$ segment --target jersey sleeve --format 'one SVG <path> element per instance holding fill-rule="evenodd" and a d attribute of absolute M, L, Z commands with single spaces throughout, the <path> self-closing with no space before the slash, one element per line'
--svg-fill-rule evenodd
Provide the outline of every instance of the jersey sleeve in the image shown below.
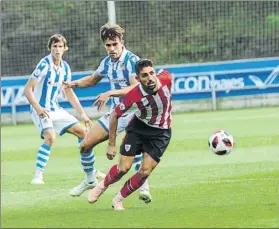
<path fill-rule="evenodd" d="M 122 116 L 123 114 L 131 108 L 136 101 L 135 101 L 137 90 L 134 90 L 138 87 L 135 87 L 135 88 L 128 92 L 123 98 L 122 102 L 117 106 L 116 105 L 115 112 L 116 112 L 118 117 Z"/>
<path fill-rule="evenodd" d="M 107 76 L 108 70 L 108 64 L 109 58 L 107 57 L 103 59 L 98 67 L 95 72 L 98 76 L 105 77 Z"/>
<path fill-rule="evenodd" d="M 130 77 L 134 77 L 136 76 L 135 65 L 136 63 L 139 59 L 139 57 L 135 55 L 133 55 L 129 57 L 129 60 L 127 64 L 127 67 L 129 80 L 132 78 Z"/>
<path fill-rule="evenodd" d="M 46 75 L 49 67 L 49 65 L 43 58 L 37 65 L 33 72 L 32 73 L 30 77 L 31 78 L 37 81 L 38 82 L 40 82 L 42 78 Z"/>
<path fill-rule="evenodd" d="M 166 70 L 161 70 L 157 73 L 159 74 L 157 75 L 160 80 L 163 86 L 164 85 L 170 85 L 172 82 L 173 77 L 171 73 L 170 73 Z"/>

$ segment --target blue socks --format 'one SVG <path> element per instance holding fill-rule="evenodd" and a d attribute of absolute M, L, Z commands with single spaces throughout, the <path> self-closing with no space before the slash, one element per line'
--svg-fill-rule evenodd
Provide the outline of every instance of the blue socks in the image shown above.
<path fill-rule="evenodd" d="M 95 157 L 93 150 L 90 152 L 83 153 L 83 152 L 80 153 L 81 157 L 81 165 L 86 175 L 86 182 L 89 183 L 94 183 L 96 180 L 94 173 L 94 169 Z M 80 138 L 78 140 L 79 144 L 84 140 Z"/>
<path fill-rule="evenodd" d="M 35 176 L 40 177 L 44 176 L 43 175 L 43 173 L 49 159 L 51 151 L 51 147 L 44 143 L 45 144 L 42 144 L 38 151 L 36 165 L 36 172 Z"/>

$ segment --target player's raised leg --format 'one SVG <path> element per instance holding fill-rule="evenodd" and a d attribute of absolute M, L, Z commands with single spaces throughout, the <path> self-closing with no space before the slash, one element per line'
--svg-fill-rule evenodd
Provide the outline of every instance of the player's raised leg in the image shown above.
<path fill-rule="evenodd" d="M 80 150 L 80 157 L 81 165 L 85 174 L 85 179 L 81 184 L 70 190 L 70 195 L 73 196 L 79 196 L 86 190 L 93 188 L 98 182 L 98 181 L 95 176 L 94 172 L 95 166 L 94 168 L 95 160 L 95 156 L 93 150 L 88 151 L 90 152 L 81 152 Z M 80 147 L 80 145 L 86 135 L 86 131 L 82 125 L 78 123 L 67 130 L 67 132 L 75 135 L 78 139 L 78 143 Z"/>
<path fill-rule="evenodd" d="M 139 189 L 139 199 L 144 201 L 146 203 L 150 203 L 152 201 L 152 197 L 150 193 L 149 188 L 148 179 L 146 179 L 146 180 L 143 184 Z M 138 155 L 136 155 L 134 159 L 133 164 L 135 171 L 138 172 L 141 166 L 142 160 L 142 154 Z"/>
<path fill-rule="evenodd" d="M 98 199 L 105 191 L 109 186 L 110 185 L 118 181 L 122 178 L 122 176 L 126 174 L 129 170 L 131 168 L 134 157 L 135 156 L 125 156 L 121 155 L 119 165 L 113 165 L 106 176 L 105 179 L 97 184 L 96 187 L 89 191 L 88 198 L 88 202 L 91 203 L 95 203 Z"/>
<path fill-rule="evenodd" d="M 124 198 L 128 197 L 129 195 L 141 187 L 147 179 L 153 170 L 158 164 L 158 162 L 157 162 L 146 153 L 144 153 L 144 158 L 141 166 L 138 172 L 134 174 L 131 178 L 126 181 L 121 190 L 117 193 L 112 202 L 112 207 L 113 205 L 114 210 L 124 210 L 122 202 Z"/>
<path fill-rule="evenodd" d="M 71 131 L 79 138 L 80 146 L 81 165 L 86 175 L 86 178 L 78 185 L 70 190 L 69 194 L 72 196 L 79 196 L 85 191 L 94 187 L 95 187 L 98 182 L 96 178 L 95 170 L 96 170 L 94 165 L 95 161 L 95 157 L 93 149 L 94 146 L 103 141 L 107 139 L 108 135 L 108 134 L 104 129 L 99 123 L 96 123 L 89 131 L 85 136 L 85 133 L 78 127 L 80 126 L 74 127 L 77 129 L 72 130 L 68 130 Z"/>
<path fill-rule="evenodd" d="M 54 130 L 50 127 L 49 127 L 42 131 L 42 136 L 44 139 L 45 140 L 43 144 L 39 147 L 37 155 L 36 165 L 36 169 L 34 177 L 31 182 L 31 184 L 44 184 L 43 178 L 43 174 L 51 153 L 51 149 L 55 141 L 55 137 L 56 135 Z"/>
<path fill-rule="evenodd" d="M 152 199 L 149 189 L 148 178 L 144 183 L 139 189 L 139 194 L 138 192 L 139 198 L 139 199 L 144 201 L 145 203 L 149 203 L 153 200 Z M 123 116 L 118 119 L 117 134 L 118 135 L 125 130 L 132 118 L 133 120 L 134 116 L 134 113 L 131 113 L 126 116 L 123 117 Z M 133 162 L 133 166 L 135 170 L 135 172 L 138 172 L 140 168 L 142 161 L 142 154 L 138 154 L 140 155 L 136 155 Z"/>

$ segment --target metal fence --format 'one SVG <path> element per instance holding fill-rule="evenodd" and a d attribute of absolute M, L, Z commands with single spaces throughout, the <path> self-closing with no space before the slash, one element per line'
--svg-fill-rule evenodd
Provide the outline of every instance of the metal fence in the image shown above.
<path fill-rule="evenodd" d="M 123 25 L 126 30 L 125 40 L 128 48 L 140 56 L 153 59 L 156 65 L 203 62 L 279 56 L 279 1 L 115 1 L 115 10 L 110 13 L 115 14 L 116 22 Z M 39 59 L 48 53 L 46 46 L 48 38 L 55 33 L 61 33 L 68 39 L 70 48 L 65 57 L 68 61 L 73 71 L 88 71 L 96 68 L 105 53 L 99 38 L 99 28 L 108 21 L 108 13 L 107 2 L 101 1 L 68 0 L 64 1 L 52 0 L 48 1 L 40 0 L 1 0 L 2 19 L 1 38 L 1 54 L 2 76 L 27 75 L 31 73 Z"/>

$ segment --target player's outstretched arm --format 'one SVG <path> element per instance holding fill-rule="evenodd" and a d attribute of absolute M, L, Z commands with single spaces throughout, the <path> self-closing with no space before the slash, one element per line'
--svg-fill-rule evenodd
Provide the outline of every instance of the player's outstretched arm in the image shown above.
<path fill-rule="evenodd" d="M 114 90 L 112 90 L 108 91 L 109 95 L 112 96 L 117 97 L 121 97 L 125 95 L 139 83 L 136 79 L 135 77 L 131 77 L 130 80 L 130 86 L 129 86 L 125 88 Z"/>
<path fill-rule="evenodd" d="M 96 99 L 94 103 L 93 102 L 93 107 L 96 103 L 98 106 L 97 110 L 99 111 L 104 107 L 111 96 L 116 97 L 121 97 L 125 95 L 138 84 L 138 82 L 135 77 L 131 77 L 130 79 L 130 83 L 131 85 L 127 87 L 120 89 L 107 91 L 107 92 L 99 94 Z"/>
<path fill-rule="evenodd" d="M 84 77 L 78 80 L 72 81 L 70 82 L 64 81 L 63 84 L 65 88 L 85 88 L 89 87 L 94 86 L 99 82 L 101 81 L 103 77 L 100 76 L 95 73 L 93 75 Z"/>
<path fill-rule="evenodd" d="M 24 89 L 24 93 L 27 99 L 31 105 L 35 110 L 41 119 L 42 118 L 47 117 L 49 118 L 49 115 L 47 110 L 41 107 L 39 103 L 36 99 L 34 95 L 34 89 L 37 84 L 37 81 L 31 78 L 30 77 Z"/>
<path fill-rule="evenodd" d="M 118 122 L 118 116 L 116 112 L 114 111 L 113 111 L 110 116 L 109 134 L 109 140 L 107 150 L 107 157 L 110 161 L 111 160 L 115 157 L 116 153 L 116 133 Z"/>
<path fill-rule="evenodd" d="M 91 128 L 93 125 L 92 121 L 90 119 L 85 112 L 78 99 L 72 88 L 65 88 L 65 94 L 67 98 L 72 105 L 77 111 L 81 116 L 87 128 Z"/>

